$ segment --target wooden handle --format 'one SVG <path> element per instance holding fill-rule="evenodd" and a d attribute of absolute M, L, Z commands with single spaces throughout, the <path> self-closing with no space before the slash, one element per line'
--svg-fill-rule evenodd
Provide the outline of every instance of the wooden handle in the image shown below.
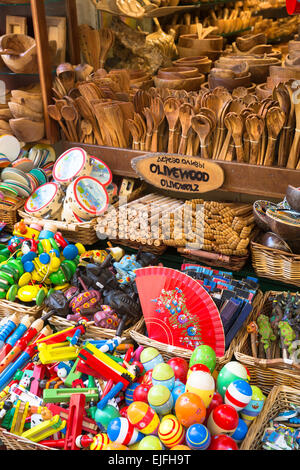
<path fill-rule="evenodd" d="M 168 148 L 168 153 L 175 153 L 175 130 L 169 130 Z"/>
<path fill-rule="evenodd" d="M 287 168 L 291 169 L 295 169 L 297 165 L 299 157 L 299 152 L 300 134 L 300 130 L 297 130 L 296 128 L 294 137 L 289 156 L 287 164 Z"/>
<path fill-rule="evenodd" d="M 178 153 L 184 155 L 186 154 L 187 140 L 187 136 L 182 135 L 180 141 L 179 147 L 178 149 Z"/>
<path fill-rule="evenodd" d="M 249 163 L 252 164 L 257 164 L 257 160 L 259 151 L 259 142 L 250 141 L 250 154 Z"/>
<path fill-rule="evenodd" d="M 157 152 L 158 150 L 158 130 L 155 130 L 153 133 L 151 145 L 151 149 L 150 147 L 151 152 Z"/>
<path fill-rule="evenodd" d="M 264 166 L 272 166 L 274 161 L 275 148 L 277 139 L 270 137 L 268 140 L 267 148 L 265 157 L 264 162 Z"/>

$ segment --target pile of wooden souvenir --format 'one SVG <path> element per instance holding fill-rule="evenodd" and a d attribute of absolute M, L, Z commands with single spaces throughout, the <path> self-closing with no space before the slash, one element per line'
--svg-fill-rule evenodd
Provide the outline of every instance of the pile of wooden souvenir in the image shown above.
<path fill-rule="evenodd" d="M 232 255 L 243 258 L 249 255 L 249 243 L 255 232 L 254 217 L 252 213 L 252 205 L 244 204 L 227 203 L 199 200 L 186 201 L 154 194 L 149 194 L 132 202 L 110 210 L 97 220 L 96 232 L 100 234 L 105 234 L 110 238 L 148 246 L 153 248 L 165 246 L 182 247 L 181 253 L 186 254 L 190 249 L 222 254 L 228 256 Z"/>
<path fill-rule="evenodd" d="M 300 193 L 299 188 L 288 185 L 285 197 L 283 201 L 277 204 L 270 201 L 260 200 L 256 201 L 253 205 L 253 212 L 256 224 L 261 230 L 257 237 L 251 242 L 252 260 L 253 267 L 258 275 L 281 281 L 290 284 L 300 286 L 299 270 L 300 262 L 300 231 L 299 216 L 300 212 L 299 197 Z"/>

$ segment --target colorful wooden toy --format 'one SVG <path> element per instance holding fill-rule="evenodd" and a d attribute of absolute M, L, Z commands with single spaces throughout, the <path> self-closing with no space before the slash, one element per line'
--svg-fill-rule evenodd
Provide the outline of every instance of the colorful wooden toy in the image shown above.
<path fill-rule="evenodd" d="M 120 414 L 116 407 L 113 406 L 109 404 L 102 409 L 96 408 L 93 418 L 96 422 L 99 428 L 102 432 L 106 432 L 109 422 L 110 424 L 110 421 L 120 416 Z"/>
<path fill-rule="evenodd" d="M 208 419 L 207 423 L 207 427 L 211 434 L 211 435 L 220 434 L 230 434 L 234 433 L 238 425 L 239 417 L 236 409 L 231 406 L 232 405 L 222 404 L 215 408 L 211 413 Z"/>
<path fill-rule="evenodd" d="M 184 393 L 185 393 L 185 386 L 184 384 L 180 384 L 180 385 L 175 386 L 171 392 L 173 397 L 174 402 L 175 404 L 178 398 L 178 397 Z"/>
<path fill-rule="evenodd" d="M 238 450 L 238 446 L 234 439 L 231 437 L 224 434 L 221 434 L 217 435 L 213 435 L 211 439 L 211 443 L 208 449 L 209 450 L 226 450 L 224 451 L 233 450 Z"/>
<path fill-rule="evenodd" d="M 161 441 L 167 448 L 171 448 L 177 445 L 183 444 L 185 437 L 185 431 L 183 427 L 180 423 L 175 416 L 166 418 L 162 421 L 159 427 L 158 432 L 158 436 Z"/>
<path fill-rule="evenodd" d="M 224 403 L 223 400 L 222 396 L 217 392 L 215 392 L 213 396 L 212 400 L 209 406 L 206 411 L 206 419 L 204 423 L 204 425 L 207 421 L 209 416 L 213 409 L 220 405 Z"/>
<path fill-rule="evenodd" d="M 193 371 L 200 371 L 204 372 L 211 373 L 209 368 L 206 365 L 202 364 L 193 364 L 189 369 L 187 375 L 187 380 L 192 372 Z"/>
<path fill-rule="evenodd" d="M 151 385 L 149 384 L 138 384 L 138 386 L 134 389 L 133 396 L 133 400 L 134 402 L 138 401 L 142 401 L 143 402 L 148 403 L 148 394 L 151 387 Z"/>
<path fill-rule="evenodd" d="M 241 417 L 246 423 L 248 427 L 253 421 L 260 413 L 262 410 L 266 397 L 258 386 L 251 385 L 252 392 L 252 396 L 250 401 L 246 407 L 241 411 Z"/>
<path fill-rule="evenodd" d="M 195 364 L 201 364 L 206 365 L 210 370 L 212 374 L 214 370 L 216 365 L 216 354 L 214 350 L 210 346 L 206 345 L 201 345 L 197 347 L 196 347 L 191 356 L 189 363 L 189 367 L 190 367 Z"/>
<path fill-rule="evenodd" d="M 143 402 L 134 402 L 127 408 L 127 416 L 130 423 L 142 433 L 147 435 L 148 434 L 155 434 L 157 431 L 160 423 L 159 418 L 157 414 L 147 403 Z"/>
<path fill-rule="evenodd" d="M 176 451 L 188 451 L 191 449 L 188 446 L 184 445 L 177 445 L 173 447 L 169 450 Z"/>
<path fill-rule="evenodd" d="M 252 390 L 250 384 L 244 380 L 237 380 L 231 383 L 230 383 L 225 393 L 225 400 L 224 398 L 225 403 L 230 405 L 234 407 L 237 411 L 241 411 L 242 409 L 246 407 L 251 400 L 252 396 Z"/>
<path fill-rule="evenodd" d="M 186 385 L 186 392 L 191 392 L 197 394 L 203 401 L 206 408 L 210 405 L 215 391 L 215 382 L 211 374 L 209 373 L 198 370 L 194 370 L 196 371 L 192 371 L 187 380 Z"/>
<path fill-rule="evenodd" d="M 179 357 L 174 357 L 170 359 L 169 359 L 167 363 L 171 366 L 174 372 L 175 377 L 175 381 L 177 379 L 181 381 L 181 382 L 185 384 L 186 382 L 189 365 L 187 361 L 183 358 Z"/>
<path fill-rule="evenodd" d="M 162 356 L 156 348 L 150 347 L 148 347 L 142 350 L 140 357 L 140 361 L 143 365 L 145 370 L 148 371 L 154 368 L 157 364 L 164 363 L 164 360 Z"/>
<path fill-rule="evenodd" d="M 152 375 L 153 369 L 151 369 L 146 372 L 145 373 L 142 377 L 141 383 L 143 384 L 147 384 L 152 386 L 153 385 L 152 382 Z"/>
<path fill-rule="evenodd" d="M 236 361 L 231 361 L 224 365 L 220 371 L 217 380 L 217 391 L 221 394 L 224 400 L 225 393 L 230 383 L 234 381 L 239 379 L 248 380 L 248 374 L 246 368 L 240 363 Z"/>
<path fill-rule="evenodd" d="M 183 426 L 188 427 L 192 425 L 197 423 L 201 424 L 204 422 L 206 415 L 206 409 L 203 400 L 197 395 L 193 393 L 189 392 L 185 392 L 179 396 L 175 404 L 175 413 L 178 420 Z"/>
<path fill-rule="evenodd" d="M 163 450 L 164 448 L 163 444 L 157 436 L 153 436 L 149 435 L 150 436 L 146 436 L 139 442 L 138 446 L 138 450 L 152 450 L 150 451 L 157 450 Z"/>
<path fill-rule="evenodd" d="M 93 441 L 90 446 L 90 450 L 102 450 L 110 443 L 110 439 L 109 439 L 107 434 L 103 433 L 98 433 L 93 439 Z"/>
<path fill-rule="evenodd" d="M 130 422 L 127 418 L 122 417 L 118 417 L 110 421 L 107 428 L 107 434 L 109 438 L 112 442 L 116 442 L 123 445 L 130 445 L 135 443 L 139 441 L 144 437 L 143 434 L 138 431 Z"/>
<path fill-rule="evenodd" d="M 174 386 L 175 380 L 175 376 L 174 372 L 172 368 L 169 364 L 165 363 L 161 363 L 156 365 L 153 369 L 152 374 L 152 382 L 153 386 L 156 385 L 162 385 L 166 386 L 169 390 L 172 390 Z"/>
<path fill-rule="evenodd" d="M 237 443 L 241 443 L 244 439 L 245 438 L 248 431 L 248 427 L 246 423 L 243 419 L 239 418 L 238 426 L 235 431 L 231 436 L 231 438 L 235 440 Z"/>
<path fill-rule="evenodd" d="M 126 446 L 122 444 L 116 442 L 112 442 L 108 444 L 103 450 L 111 451 L 128 450 L 130 449 Z"/>
<path fill-rule="evenodd" d="M 206 427 L 202 424 L 194 424 L 187 429 L 186 434 L 186 442 L 190 449 L 195 450 L 206 450 L 209 446 L 211 441 L 211 437 L 210 433 Z"/>
<path fill-rule="evenodd" d="M 130 384 L 129 384 L 127 388 L 126 387 L 125 396 L 125 402 L 128 407 L 133 401 L 134 401 L 133 396 L 135 390 L 139 385 L 138 383 L 134 382 Z"/>
<path fill-rule="evenodd" d="M 172 395 L 170 390 L 166 386 L 158 384 L 160 385 L 155 385 L 151 387 L 148 393 L 148 400 L 149 404 L 153 409 L 155 411 L 160 415 L 164 415 L 168 414 L 172 410 L 174 403 Z"/>

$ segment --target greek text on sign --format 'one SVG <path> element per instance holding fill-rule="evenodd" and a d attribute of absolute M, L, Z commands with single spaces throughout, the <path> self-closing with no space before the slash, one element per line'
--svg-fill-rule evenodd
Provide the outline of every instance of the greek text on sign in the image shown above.
<path fill-rule="evenodd" d="M 224 182 L 224 173 L 222 168 L 217 164 L 210 160 L 206 160 L 199 157 L 189 157 L 178 155 L 159 154 L 148 154 L 135 158 L 131 161 L 132 167 L 141 178 L 157 188 L 172 191 L 178 191 L 191 194 L 208 192 L 220 188 Z"/>

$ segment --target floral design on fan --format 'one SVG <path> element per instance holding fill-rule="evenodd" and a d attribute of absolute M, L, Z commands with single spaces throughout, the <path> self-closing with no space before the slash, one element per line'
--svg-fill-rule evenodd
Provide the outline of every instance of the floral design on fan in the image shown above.
<path fill-rule="evenodd" d="M 200 323 L 197 317 L 193 315 L 191 315 L 187 308 L 185 297 L 181 289 L 177 288 L 173 290 L 168 291 L 164 289 L 162 290 L 160 296 L 156 299 L 151 300 L 157 303 L 157 307 L 156 312 L 160 314 L 164 320 L 174 329 L 183 329 L 179 340 L 182 345 L 186 344 L 188 346 L 196 347 L 203 343 L 201 335 L 201 330 Z"/>

